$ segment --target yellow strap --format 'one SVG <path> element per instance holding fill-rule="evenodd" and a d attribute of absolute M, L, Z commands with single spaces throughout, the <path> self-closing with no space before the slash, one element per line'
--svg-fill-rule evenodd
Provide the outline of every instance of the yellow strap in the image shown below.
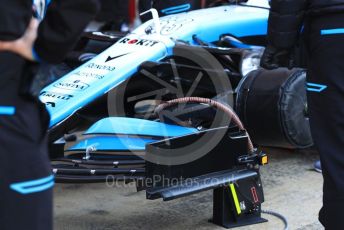
<path fill-rule="evenodd" d="M 236 191 L 235 186 L 234 184 L 230 184 L 230 187 L 234 202 L 238 215 L 242 214 L 241 213 L 241 210 L 238 198 Z"/>

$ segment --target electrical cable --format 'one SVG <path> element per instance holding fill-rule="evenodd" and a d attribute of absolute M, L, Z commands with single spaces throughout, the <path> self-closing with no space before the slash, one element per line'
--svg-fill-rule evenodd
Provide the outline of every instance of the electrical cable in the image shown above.
<path fill-rule="evenodd" d="M 281 214 L 274 211 L 269 210 L 265 210 L 261 209 L 261 211 L 263 214 L 267 214 L 268 215 L 273 216 L 281 220 L 284 224 L 284 230 L 289 230 L 289 226 L 287 218 Z M 242 192 L 240 189 L 240 187 L 237 183 L 236 186 L 237 184 L 239 194 L 245 198 L 245 199 L 249 201 L 250 201 L 253 205 L 254 203 L 250 197 L 248 197 L 244 194 Z"/>
<path fill-rule="evenodd" d="M 245 7 L 248 7 L 261 9 L 270 10 L 270 8 L 266 7 L 253 5 L 249 5 L 241 3 L 238 3 L 237 5 Z"/>
<path fill-rule="evenodd" d="M 261 209 L 261 212 L 268 215 L 273 216 L 281 220 L 284 224 L 284 230 L 289 230 L 289 226 L 287 218 L 281 214 L 274 211 L 269 210 L 265 210 Z M 254 204 L 253 200 L 249 197 L 247 197 L 240 189 L 240 187 L 237 183 L 236 185 L 238 188 L 238 190 L 237 190 L 241 196 L 242 196 L 247 200 Z"/>
<path fill-rule="evenodd" d="M 217 0 L 213 2 L 209 4 L 208 3 L 208 7 L 214 7 L 218 5 L 221 5 L 221 3 L 225 4 L 226 3 L 232 5 L 239 5 L 239 6 L 255 8 L 262 9 L 270 10 L 270 8 L 262 6 L 250 5 L 245 4 L 242 2 L 248 2 L 245 0 Z"/>
<path fill-rule="evenodd" d="M 273 211 L 267 210 L 261 210 L 262 213 L 269 215 L 274 216 L 279 219 L 283 222 L 285 227 L 284 226 L 284 230 L 289 230 L 289 225 L 286 217 L 281 214 L 278 213 Z"/>

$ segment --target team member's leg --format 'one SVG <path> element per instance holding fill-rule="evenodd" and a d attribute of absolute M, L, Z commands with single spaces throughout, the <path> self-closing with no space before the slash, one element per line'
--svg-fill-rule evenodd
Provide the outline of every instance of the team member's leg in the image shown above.
<path fill-rule="evenodd" d="M 320 154 L 321 161 L 324 180 L 324 195 L 323 200 L 324 204 L 319 216 L 320 220 L 327 229 L 344 229 L 344 212 L 341 210 L 344 205 L 344 51 L 344 14 L 334 14 L 325 16 L 320 18 L 312 19 L 310 31 L 310 62 L 307 89 L 308 87 L 308 96 L 311 128 L 313 137 Z"/>
<path fill-rule="evenodd" d="M 35 230 L 47 230 L 52 229 L 52 189 L 54 182 L 51 172 L 47 151 L 46 139 L 45 134 L 47 117 L 45 112 L 38 102 L 18 94 L 18 90 L 20 78 L 23 74 L 25 61 L 19 57 L 15 55 L 7 53 L 0 53 L 0 71 L 3 78 L 0 87 L 0 189 L 1 193 L 0 198 L 0 228 L 4 230 L 22 229 Z"/>

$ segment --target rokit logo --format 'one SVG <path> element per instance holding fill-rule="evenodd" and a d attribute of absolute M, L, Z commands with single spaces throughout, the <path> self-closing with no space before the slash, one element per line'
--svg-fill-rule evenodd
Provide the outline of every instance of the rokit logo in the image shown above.
<path fill-rule="evenodd" d="M 45 97 L 57 99 L 63 100 L 67 101 L 73 97 L 72 95 L 63 94 L 52 92 L 44 91 L 40 93 L 40 96 Z"/>
<path fill-rule="evenodd" d="M 69 90 L 73 90 L 82 91 L 88 88 L 89 86 L 88 84 L 84 83 L 79 80 L 76 80 L 72 82 L 61 82 L 54 84 L 54 87 Z"/>
<path fill-rule="evenodd" d="M 133 39 L 126 38 L 122 39 L 119 43 L 123 44 L 127 44 L 141 46 L 148 47 L 152 47 L 159 43 L 160 42 L 150 40 L 142 39 Z"/>

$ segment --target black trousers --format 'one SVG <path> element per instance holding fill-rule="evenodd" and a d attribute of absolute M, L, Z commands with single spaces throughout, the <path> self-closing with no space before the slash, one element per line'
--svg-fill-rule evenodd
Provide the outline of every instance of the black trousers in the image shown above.
<path fill-rule="evenodd" d="M 0 81 L 0 228 L 3 230 L 15 230 L 19 229 L 38 230 L 47 230 L 52 229 L 52 189 L 54 181 L 51 171 L 47 149 L 46 133 L 49 117 L 43 105 L 35 99 L 27 95 L 25 91 L 27 89 L 25 77 L 31 75 L 31 65 L 20 57 L 10 53 L 0 52 L 0 72 L 1 76 Z"/>
<path fill-rule="evenodd" d="M 332 230 L 344 229 L 344 213 L 343 209 L 344 205 L 344 13 L 343 13 L 310 18 L 308 43 L 309 57 L 309 70 L 307 82 L 311 130 L 316 146 L 320 153 L 324 180 L 323 193 L 323 206 L 319 215 L 319 219 L 326 229 Z"/>

